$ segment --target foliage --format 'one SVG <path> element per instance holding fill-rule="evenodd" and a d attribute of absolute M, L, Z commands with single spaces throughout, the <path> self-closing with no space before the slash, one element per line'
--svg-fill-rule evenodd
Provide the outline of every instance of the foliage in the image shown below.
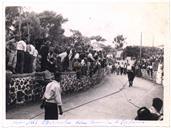
<path fill-rule="evenodd" d="M 115 53 L 115 49 L 113 48 L 109 45 L 105 46 L 107 45 L 101 44 L 100 44 L 102 49 L 108 54 L 109 53 L 113 53 L 114 54 Z"/>
<path fill-rule="evenodd" d="M 163 50 L 159 48 L 155 47 L 144 47 L 143 45 L 142 50 L 142 56 L 141 54 L 142 58 L 147 58 L 157 55 L 163 55 Z M 128 56 L 133 57 L 139 58 L 140 56 L 140 46 L 128 46 L 124 49 L 123 54 L 123 56 L 126 57 Z"/>
<path fill-rule="evenodd" d="M 75 46 L 73 47 L 79 51 L 77 52 L 82 52 L 86 51 L 86 50 L 91 48 L 90 43 L 90 38 L 85 36 L 83 36 L 81 32 L 77 30 L 71 30 L 73 29 L 70 30 L 72 33 L 71 37 L 73 41 L 72 44 L 73 42 L 72 46 Z"/>
<path fill-rule="evenodd" d="M 8 40 L 15 36 L 16 32 L 16 30 L 15 26 L 16 22 L 18 19 L 20 15 L 20 11 L 21 7 L 15 6 L 9 6 L 11 7 L 6 7 L 5 10 L 6 18 L 5 16 L 6 22 L 5 20 L 6 24 L 6 27 L 5 25 L 6 29 L 6 40 Z"/>
<path fill-rule="evenodd" d="M 62 24 L 66 22 L 67 21 L 68 21 L 66 18 L 65 20 L 61 14 L 56 14 L 55 12 L 49 11 L 45 11 L 41 13 L 38 16 L 40 20 L 40 24 L 43 29 L 44 29 L 45 33 L 45 38 L 48 38 L 50 41 L 55 42 L 53 41 L 60 42 L 61 42 L 61 39 L 63 35 L 64 31 L 64 29 L 62 29 Z"/>
<path fill-rule="evenodd" d="M 56 53 L 60 53 L 63 52 L 69 48 L 74 48 L 79 52 L 83 52 L 93 48 L 90 45 L 91 40 L 95 39 L 97 42 L 100 41 L 107 41 L 103 37 L 99 35 L 95 36 L 87 37 L 83 35 L 80 31 L 71 29 L 72 34 L 69 38 L 64 35 L 64 29 L 62 28 L 62 24 L 63 24 L 69 20 L 65 18 L 64 19 L 62 15 L 52 11 L 45 11 L 41 13 L 38 13 L 25 11 L 25 8 L 20 6 L 8 6 L 10 7 L 6 7 L 5 13 L 6 19 L 6 39 L 8 40 L 14 37 L 15 38 L 19 38 L 26 41 L 27 43 L 31 43 L 39 50 L 44 41 L 50 41 L 49 47 L 53 47 Z M 107 51 L 111 51 L 111 49 L 108 45 L 103 48 Z"/>
<path fill-rule="evenodd" d="M 115 43 L 116 47 L 116 49 L 122 48 L 125 42 L 124 42 L 126 38 L 125 39 L 123 35 L 119 35 L 115 37 L 113 43 Z"/>
<path fill-rule="evenodd" d="M 102 41 L 106 41 L 106 39 L 99 35 L 95 36 L 91 36 L 90 38 L 91 40 Z"/>
<path fill-rule="evenodd" d="M 61 45 L 65 38 L 64 34 L 63 36 L 64 30 L 62 27 L 62 24 L 69 20 L 66 19 L 64 18 L 63 17 L 61 14 L 57 14 L 54 12 L 49 11 L 45 11 L 41 13 L 37 14 L 33 12 L 30 12 L 24 11 L 24 7 L 16 6 L 12 6 L 14 7 L 6 7 L 6 39 L 8 40 L 14 37 L 14 38 L 18 37 L 21 39 L 34 44 L 37 48 L 38 49 L 39 49 L 41 44 L 45 41 L 48 40 L 52 42 L 51 45 L 55 47 L 57 47 Z"/>

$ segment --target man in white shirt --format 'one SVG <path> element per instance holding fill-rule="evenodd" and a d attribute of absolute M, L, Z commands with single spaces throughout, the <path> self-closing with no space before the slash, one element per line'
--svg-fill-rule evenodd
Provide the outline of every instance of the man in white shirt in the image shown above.
<path fill-rule="evenodd" d="M 26 51 L 26 43 L 22 40 L 20 41 L 18 41 L 17 44 L 17 58 L 16 71 L 18 73 L 23 73 L 24 67 L 24 54 Z"/>
<path fill-rule="evenodd" d="M 46 100 L 45 101 L 45 120 L 49 120 L 49 119 L 53 120 L 58 119 L 58 108 L 59 110 L 59 114 L 62 115 L 63 113 L 62 108 L 62 104 L 61 93 L 62 91 L 60 87 L 60 82 L 59 84 L 60 78 L 58 77 L 56 82 L 54 79 L 53 81 L 54 77 L 49 71 L 45 71 L 45 79 L 48 84 L 47 85 L 42 99 Z"/>

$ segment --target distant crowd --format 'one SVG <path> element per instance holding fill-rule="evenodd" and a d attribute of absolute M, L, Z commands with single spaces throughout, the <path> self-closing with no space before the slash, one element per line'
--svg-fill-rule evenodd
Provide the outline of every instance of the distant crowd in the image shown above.
<path fill-rule="evenodd" d="M 153 78 L 154 74 L 153 75 L 154 71 L 158 71 L 159 70 L 158 68 L 160 67 L 162 71 L 163 69 L 163 56 L 157 56 L 159 55 L 152 57 L 144 59 L 144 57 L 141 61 L 134 58 L 135 59 L 126 60 L 128 59 L 121 60 L 123 59 L 116 60 L 114 64 L 111 65 L 111 72 L 116 74 L 118 75 L 122 75 L 127 74 L 127 69 L 128 65 L 131 65 L 135 67 L 136 73 L 137 76 L 141 76 L 143 71 L 147 73 L 149 77 Z"/>
<path fill-rule="evenodd" d="M 146 58 L 144 58 L 140 61 L 137 61 L 136 65 L 139 67 L 136 67 L 142 69 L 146 71 L 149 77 L 150 76 L 152 78 L 154 74 L 153 73 L 154 71 L 158 71 L 159 69 L 158 70 L 159 65 L 162 65 L 161 69 L 162 68 L 163 71 L 163 55 L 154 55 L 154 56 Z"/>

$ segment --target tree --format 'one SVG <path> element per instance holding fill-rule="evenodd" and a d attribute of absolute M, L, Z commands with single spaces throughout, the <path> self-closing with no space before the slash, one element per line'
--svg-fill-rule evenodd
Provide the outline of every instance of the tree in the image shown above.
<path fill-rule="evenodd" d="M 114 53 L 115 51 L 116 50 L 109 45 L 105 46 L 107 45 L 101 44 L 100 43 L 100 47 L 108 54 L 109 53 Z"/>
<path fill-rule="evenodd" d="M 142 58 L 149 58 L 156 55 L 162 55 L 162 53 L 161 49 L 154 47 L 142 47 Z M 124 57 L 130 56 L 131 57 L 136 57 L 138 59 L 140 55 L 140 47 L 138 46 L 128 46 L 124 49 L 123 54 Z"/>
<path fill-rule="evenodd" d="M 126 38 L 123 37 L 123 35 L 119 35 L 115 37 L 113 42 L 116 46 L 116 49 L 122 48 L 125 42 L 124 42 Z"/>
<path fill-rule="evenodd" d="M 19 6 L 9 6 L 5 8 L 5 16 L 6 22 L 5 20 L 6 24 L 6 27 L 5 25 L 6 29 L 6 40 L 8 40 L 13 37 L 17 34 L 16 25 L 16 23 L 19 19 L 21 11 L 20 13 L 20 10 L 23 9 Z"/>
<path fill-rule="evenodd" d="M 69 30 L 72 32 L 71 39 L 72 37 L 73 43 L 72 41 L 74 48 L 75 48 L 79 51 L 77 52 L 81 52 L 85 51 L 90 48 L 90 38 L 85 36 L 83 36 L 81 32 L 77 30 L 71 30 L 73 29 Z"/>
<path fill-rule="evenodd" d="M 47 38 L 53 43 L 61 43 L 61 38 L 63 38 L 64 29 L 62 28 L 62 24 L 66 22 L 67 21 L 69 20 L 64 18 L 63 17 L 61 14 L 56 14 L 55 12 L 51 11 L 45 11 L 41 13 L 38 16 L 40 20 L 40 24 L 43 29 L 44 29 L 45 33 L 45 38 Z"/>
<path fill-rule="evenodd" d="M 37 13 L 31 12 L 32 13 L 26 12 L 24 12 L 22 16 L 21 26 L 22 38 L 23 40 L 24 38 L 28 41 L 26 42 L 30 42 L 34 44 L 36 40 L 42 38 L 41 36 L 42 32 L 42 29 L 40 25 L 40 21 L 36 14 Z"/>
<path fill-rule="evenodd" d="M 91 36 L 90 38 L 91 40 L 102 41 L 106 41 L 106 39 L 99 35 L 95 36 Z"/>
<path fill-rule="evenodd" d="M 16 37 L 20 37 L 20 39 L 24 39 L 28 41 L 26 42 L 30 42 L 34 43 L 37 39 L 41 38 L 41 33 L 43 32 L 40 25 L 40 21 L 36 14 L 37 13 L 24 11 L 24 7 L 17 6 L 13 6 L 11 7 L 6 7 L 6 37 L 9 38 L 10 38 L 10 36 Z"/>

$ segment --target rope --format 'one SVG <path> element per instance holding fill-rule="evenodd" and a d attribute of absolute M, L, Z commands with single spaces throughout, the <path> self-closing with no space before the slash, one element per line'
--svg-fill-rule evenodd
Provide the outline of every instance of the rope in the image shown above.
<path fill-rule="evenodd" d="M 127 96 L 125 93 L 126 92 L 123 92 L 125 97 L 127 101 L 128 102 L 133 105 L 133 106 L 137 108 L 141 108 L 141 107 L 132 102 L 130 98 L 129 100 Z"/>

